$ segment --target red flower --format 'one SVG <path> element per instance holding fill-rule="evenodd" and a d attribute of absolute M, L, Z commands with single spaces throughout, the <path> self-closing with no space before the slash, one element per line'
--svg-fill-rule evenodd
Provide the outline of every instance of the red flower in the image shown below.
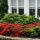
<path fill-rule="evenodd" d="M 23 30 L 18 33 L 23 34 Z"/>
<path fill-rule="evenodd" d="M 13 27 L 11 27 L 10 30 L 13 30 Z"/>
<path fill-rule="evenodd" d="M 32 27 L 33 26 L 40 25 L 40 22 L 33 22 L 33 24 L 24 25 L 21 23 L 13 24 L 5 22 L 4 23 L 0 23 L 0 35 L 5 33 L 7 35 L 19 37 L 17 36 L 20 35 L 25 34 L 23 32 L 25 28 Z M 9 34 L 8 34 L 9 31 L 11 33 Z M 7 32 L 7 31 L 8 31 L 8 32 Z"/>
<path fill-rule="evenodd" d="M 39 22 L 35 22 L 34 25 L 40 25 L 40 23 Z"/>
<path fill-rule="evenodd" d="M 18 34 L 16 32 L 15 36 L 18 37 Z"/>

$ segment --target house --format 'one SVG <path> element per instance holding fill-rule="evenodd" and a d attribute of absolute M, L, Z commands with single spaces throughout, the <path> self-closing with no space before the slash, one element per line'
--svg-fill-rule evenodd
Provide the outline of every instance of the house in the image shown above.
<path fill-rule="evenodd" d="M 35 17 L 36 19 L 38 14 L 39 16 L 40 10 L 40 0 L 8 0 L 8 4 L 9 8 L 8 9 L 8 13 L 15 13 L 24 14 L 28 16 L 31 15 L 35 15 Z"/>

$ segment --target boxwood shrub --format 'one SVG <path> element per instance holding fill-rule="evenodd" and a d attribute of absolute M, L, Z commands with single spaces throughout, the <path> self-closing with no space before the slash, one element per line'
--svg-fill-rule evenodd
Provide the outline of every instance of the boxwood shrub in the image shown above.
<path fill-rule="evenodd" d="M 4 22 L 15 23 L 23 23 L 24 25 L 31 24 L 33 23 L 31 22 L 38 22 L 40 21 L 33 16 L 29 16 L 16 14 L 5 14 L 5 15 L 0 21 L 0 22 Z"/>

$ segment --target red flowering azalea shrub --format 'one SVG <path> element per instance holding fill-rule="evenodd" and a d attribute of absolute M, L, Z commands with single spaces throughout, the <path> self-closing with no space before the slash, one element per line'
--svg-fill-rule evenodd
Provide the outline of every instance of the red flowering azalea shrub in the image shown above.
<path fill-rule="evenodd" d="M 0 34 L 4 33 L 4 31 L 8 28 L 10 23 L 5 23 L 7 22 L 3 23 L 0 23 Z"/>
<path fill-rule="evenodd" d="M 5 22 L 4 23 L 0 23 L 0 35 L 5 35 L 12 36 L 16 37 L 14 36 L 18 37 L 16 36 L 24 36 L 25 34 L 24 29 L 30 27 L 38 25 L 40 25 L 40 23 L 38 22 L 33 22 L 33 24 L 24 25 L 21 23 L 13 24 Z"/>
<path fill-rule="evenodd" d="M 36 25 L 40 25 L 40 22 L 33 22 L 35 26 Z"/>
<path fill-rule="evenodd" d="M 14 24 L 8 23 L 4 22 L 6 23 L 0 23 L 0 35 L 7 35 L 14 36 L 18 36 L 19 34 L 23 34 L 23 24 L 22 23 Z"/>

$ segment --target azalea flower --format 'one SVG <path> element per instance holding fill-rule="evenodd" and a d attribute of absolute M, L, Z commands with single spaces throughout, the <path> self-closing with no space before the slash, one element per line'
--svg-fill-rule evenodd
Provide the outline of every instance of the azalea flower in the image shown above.
<path fill-rule="evenodd" d="M 23 35 L 25 33 L 23 32 L 25 28 L 27 29 L 29 27 L 40 25 L 40 22 L 33 22 L 33 24 L 24 25 L 21 23 L 13 24 L 5 22 L 4 23 L 0 23 L 0 35 L 4 34 L 2 35 L 6 34 L 4 35 L 14 36 L 18 37 L 19 35 Z M 9 32 L 9 33 L 8 34 L 8 32 Z"/>

